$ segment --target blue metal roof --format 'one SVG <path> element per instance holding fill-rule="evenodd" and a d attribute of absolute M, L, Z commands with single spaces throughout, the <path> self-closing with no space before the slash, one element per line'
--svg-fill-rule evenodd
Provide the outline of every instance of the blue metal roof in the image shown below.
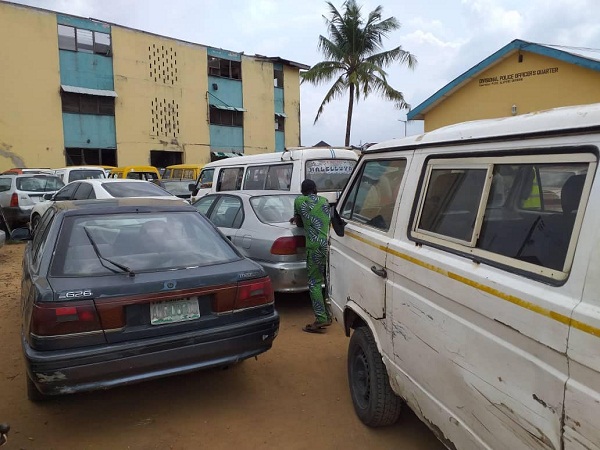
<path fill-rule="evenodd" d="M 423 102 L 411 110 L 407 115 L 407 120 L 422 120 L 425 113 L 445 97 L 466 83 L 491 66 L 499 62 L 509 55 L 521 50 L 553 58 L 568 63 L 580 66 L 591 70 L 600 71 L 600 60 L 587 57 L 573 52 L 569 52 L 559 49 L 559 46 L 545 45 L 516 39 L 511 42 L 482 61 L 452 81 Z M 597 51 L 598 56 L 600 59 L 600 51 Z M 580 52 L 587 53 L 585 49 Z"/>

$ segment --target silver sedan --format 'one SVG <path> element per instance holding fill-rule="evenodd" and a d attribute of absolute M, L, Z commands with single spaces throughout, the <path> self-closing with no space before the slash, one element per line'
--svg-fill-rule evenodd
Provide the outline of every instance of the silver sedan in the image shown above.
<path fill-rule="evenodd" d="M 300 194 L 291 194 L 287 191 L 251 191 L 218 193 L 206 195 L 195 202 L 194 206 L 211 220 L 236 246 L 242 254 L 261 264 L 270 276 L 274 290 L 278 292 L 299 292 L 308 290 L 306 263 L 305 237 L 303 229 L 289 223 L 289 219 L 293 217 L 294 200 Z"/>

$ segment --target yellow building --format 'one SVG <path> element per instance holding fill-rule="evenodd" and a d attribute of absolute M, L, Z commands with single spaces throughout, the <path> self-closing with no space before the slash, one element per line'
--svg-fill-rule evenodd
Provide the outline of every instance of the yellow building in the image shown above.
<path fill-rule="evenodd" d="M 96 164 L 115 166 L 150 164 L 159 167 L 183 163 L 200 164 L 231 155 L 273 152 L 300 145 L 300 70 L 309 66 L 276 57 L 252 56 L 174 39 L 112 24 L 0 1 L 0 38 L 5 44 L 0 47 L 0 97 L 4 101 L 0 113 L 0 172 L 12 167 L 59 167 L 67 165 Z"/>
<path fill-rule="evenodd" d="M 584 50 L 566 51 L 563 47 L 544 45 L 518 40 L 514 40 L 451 82 L 408 113 L 407 120 L 424 120 L 424 130 L 429 131 L 451 124 L 478 119 L 497 118 L 543 110 L 558 107 L 600 102 L 600 61 L 586 56 Z"/>

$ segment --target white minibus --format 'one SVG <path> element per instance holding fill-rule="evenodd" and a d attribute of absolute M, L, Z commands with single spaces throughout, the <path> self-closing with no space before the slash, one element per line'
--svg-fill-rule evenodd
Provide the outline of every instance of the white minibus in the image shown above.
<path fill-rule="evenodd" d="M 234 157 L 206 164 L 203 168 L 194 186 L 190 185 L 192 203 L 202 196 L 210 192 L 238 190 L 286 190 L 296 193 L 300 193 L 300 185 L 305 178 L 309 178 L 315 181 L 319 195 L 326 197 L 331 203 L 335 203 L 351 174 L 358 159 L 358 154 L 354 150 L 334 148 L 304 148 L 289 149 L 283 152 Z"/>
<path fill-rule="evenodd" d="M 411 408 L 436 434 L 449 449 L 600 449 L 600 182 L 597 169 L 600 144 L 600 103 L 538 112 L 520 116 L 456 124 L 424 134 L 377 144 L 365 151 L 337 204 L 330 241 L 328 292 L 332 313 L 350 338 L 347 363 L 351 396 L 357 416 L 369 426 L 395 423 L 404 404 Z"/>

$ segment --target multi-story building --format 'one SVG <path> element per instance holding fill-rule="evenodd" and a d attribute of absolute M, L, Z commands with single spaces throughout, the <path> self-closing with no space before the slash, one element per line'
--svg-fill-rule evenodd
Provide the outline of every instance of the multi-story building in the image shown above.
<path fill-rule="evenodd" d="M 12 167 L 55 167 L 78 164 L 125 165 L 151 164 L 159 167 L 179 163 L 203 163 L 228 154 L 251 154 L 277 151 L 300 145 L 300 70 L 309 66 L 276 57 L 252 56 L 183 41 L 108 23 L 5 2 L 0 2 L 0 165 L 0 171 Z"/>

